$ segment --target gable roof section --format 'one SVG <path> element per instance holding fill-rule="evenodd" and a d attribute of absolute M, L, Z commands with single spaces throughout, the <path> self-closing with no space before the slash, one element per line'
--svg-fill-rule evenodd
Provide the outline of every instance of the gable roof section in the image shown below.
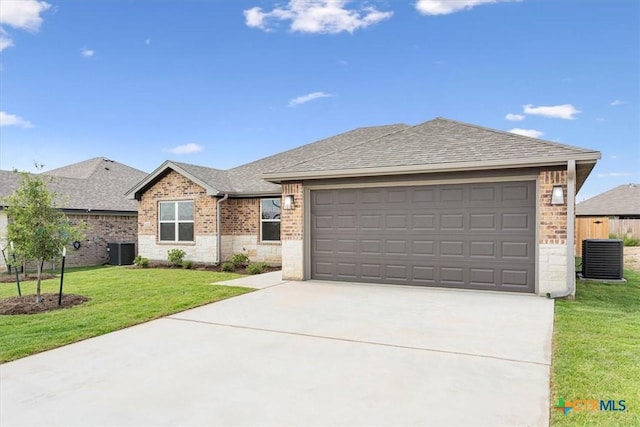
<path fill-rule="evenodd" d="M 170 170 L 174 170 L 204 188 L 209 195 L 218 195 L 227 194 L 246 197 L 255 196 L 276 195 L 280 193 L 280 185 L 268 182 L 261 178 L 260 174 L 278 169 L 341 150 L 384 135 L 392 134 L 408 127 L 408 125 L 397 124 L 393 125 L 360 128 L 302 146 L 227 170 L 221 170 L 171 161 L 166 161 L 142 181 L 128 191 L 129 196 L 137 199 Z"/>
<path fill-rule="evenodd" d="M 577 204 L 576 207 L 576 215 L 581 216 L 640 216 L 640 184 L 625 184 L 614 188 Z"/>
<path fill-rule="evenodd" d="M 542 166 L 566 164 L 569 159 L 585 165 L 578 172 L 578 189 L 584 181 L 600 156 L 599 152 L 467 124 L 443 118 L 438 118 L 403 130 L 358 144 L 262 175 L 264 179 L 274 182 L 280 182 L 284 180 L 383 175 L 470 170 Z"/>
<path fill-rule="evenodd" d="M 48 188 L 59 195 L 58 205 L 63 209 L 67 210 L 137 212 L 137 202 L 125 198 L 125 192 L 133 185 L 148 175 L 144 172 L 120 163 L 101 157 L 96 158 L 41 173 L 40 175 L 52 178 L 47 184 Z M 21 185 L 21 174 L 10 171 L 0 171 L 0 198 L 5 197 L 13 193 Z"/>

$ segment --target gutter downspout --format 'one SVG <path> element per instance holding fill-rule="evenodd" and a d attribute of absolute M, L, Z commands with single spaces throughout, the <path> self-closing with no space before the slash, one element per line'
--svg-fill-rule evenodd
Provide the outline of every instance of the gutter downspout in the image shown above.
<path fill-rule="evenodd" d="M 222 198 L 217 201 L 216 210 L 216 224 L 217 238 L 216 259 L 216 265 L 219 265 L 221 262 L 221 203 L 228 199 L 229 195 L 225 194 Z"/>
<path fill-rule="evenodd" d="M 550 298 L 556 298 L 573 297 L 575 290 L 575 250 L 574 246 L 575 242 L 575 194 L 576 164 L 575 160 L 569 160 L 567 163 L 567 234 L 566 242 L 567 248 L 567 267 L 566 276 L 567 288 L 562 291 L 548 293 Z"/>

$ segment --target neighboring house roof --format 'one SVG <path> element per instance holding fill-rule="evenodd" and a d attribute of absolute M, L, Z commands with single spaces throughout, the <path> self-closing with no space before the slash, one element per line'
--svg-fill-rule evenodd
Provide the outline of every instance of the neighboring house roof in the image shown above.
<path fill-rule="evenodd" d="M 125 194 L 129 188 L 146 177 L 147 173 L 103 157 L 99 157 L 85 161 L 49 171 L 43 172 L 38 175 L 50 177 L 48 188 L 59 195 L 57 202 L 60 207 L 66 210 L 101 211 L 137 212 L 137 203 L 127 198 Z M 8 171 L 0 171 L 0 198 L 6 197 L 14 192 L 21 184 L 21 177 L 19 173 Z"/>
<path fill-rule="evenodd" d="M 576 206 L 576 215 L 581 216 L 640 216 L 640 184 L 634 184 L 633 183 L 619 186 L 579 203 Z"/>
<path fill-rule="evenodd" d="M 442 118 L 437 118 L 412 127 L 336 151 L 327 155 L 306 160 L 263 175 L 262 178 L 272 182 L 279 182 L 283 180 L 384 175 L 525 167 L 558 165 L 565 164 L 569 160 L 575 160 L 578 165 L 577 188 L 581 186 L 600 156 L 599 152 L 472 125 Z"/>
<path fill-rule="evenodd" d="M 280 193 L 280 185 L 267 182 L 259 175 L 313 158 L 329 154 L 360 143 L 399 131 L 409 126 L 404 124 L 360 128 L 296 148 L 227 170 L 222 170 L 170 161 L 166 161 L 146 178 L 127 193 L 138 200 L 141 194 L 166 174 L 169 170 L 173 170 L 183 175 L 204 188 L 209 195 L 228 194 L 236 196 L 245 196 L 276 195 Z"/>

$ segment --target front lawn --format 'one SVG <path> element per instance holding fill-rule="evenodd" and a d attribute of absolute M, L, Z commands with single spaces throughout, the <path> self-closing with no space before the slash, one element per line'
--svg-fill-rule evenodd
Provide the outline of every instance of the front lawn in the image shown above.
<path fill-rule="evenodd" d="M 612 284 L 583 281 L 578 281 L 575 301 L 567 300 L 557 300 L 555 307 L 554 345 L 552 376 L 552 394 L 551 425 L 556 426 L 640 426 L 640 273 L 627 270 L 625 274 L 627 284 Z M 613 412 L 571 410 L 566 414 L 553 408 L 561 397 L 564 401 L 585 400 L 614 400 L 618 409 L 618 401 L 625 400 L 626 410 Z"/>
<path fill-rule="evenodd" d="M 210 283 L 241 277 L 237 274 L 181 269 L 138 269 L 126 267 L 99 267 L 90 269 L 78 269 L 65 272 L 63 293 L 79 294 L 90 298 L 89 302 L 74 307 L 31 315 L 0 315 L 0 362 L 5 362 L 144 322 L 208 303 L 239 295 L 252 290 L 244 288 L 210 285 Z M 17 295 L 16 283 L 0 283 L 0 298 Z M 59 278 L 43 281 L 42 293 L 58 293 Z M 23 295 L 35 292 L 35 282 L 21 282 Z"/>

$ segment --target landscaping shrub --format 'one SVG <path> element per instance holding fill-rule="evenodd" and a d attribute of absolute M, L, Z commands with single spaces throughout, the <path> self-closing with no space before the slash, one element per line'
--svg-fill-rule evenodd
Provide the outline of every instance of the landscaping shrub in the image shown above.
<path fill-rule="evenodd" d="M 225 272 L 231 272 L 235 271 L 235 266 L 233 262 L 230 262 L 228 261 L 221 264 L 221 270 Z"/>
<path fill-rule="evenodd" d="M 182 267 L 185 269 L 191 269 L 193 265 L 193 262 L 189 260 L 184 260 L 182 263 Z"/>
<path fill-rule="evenodd" d="M 640 239 L 636 238 L 632 236 L 624 235 L 626 236 L 621 236 L 614 234 L 610 234 L 609 238 L 612 239 L 618 239 L 623 240 L 623 246 L 640 246 Z"/>
<path fill-rule="evenodd" d="M 149 265 L 149 260 L 148 258 L 137 255 L 134 259 L 133 261 L 134 265 L 139 266 L 137 267 L 147 268 Z"/>
<path fill-rule="evenodd" d="M 246 254 L 242 253 L 237 253 L 232 256 L 231 262 L 233 263 L 233 264 L 235 268 L 240 268 L 245 266 L 249 264 L 249 258 Z"/>
<path fill-rule="evenodd" d="M 247 272 L 252 275 L 264 273 L 266 270 L 268 266 L 268 264 L 264 262 L 260 262 L 262 263 L 255 263 L 249 264 L 246 268 Z"/>
<path fill-rule="evenodd" d="M 187 253 L 183 250 L 181 249 L 177 249 L 173 248 L 175 249 L 168 250 L 168 260 L 171 265 L 176 266 L 182 266 L 183 262 L 183 259 L 186 254 Z"/>

